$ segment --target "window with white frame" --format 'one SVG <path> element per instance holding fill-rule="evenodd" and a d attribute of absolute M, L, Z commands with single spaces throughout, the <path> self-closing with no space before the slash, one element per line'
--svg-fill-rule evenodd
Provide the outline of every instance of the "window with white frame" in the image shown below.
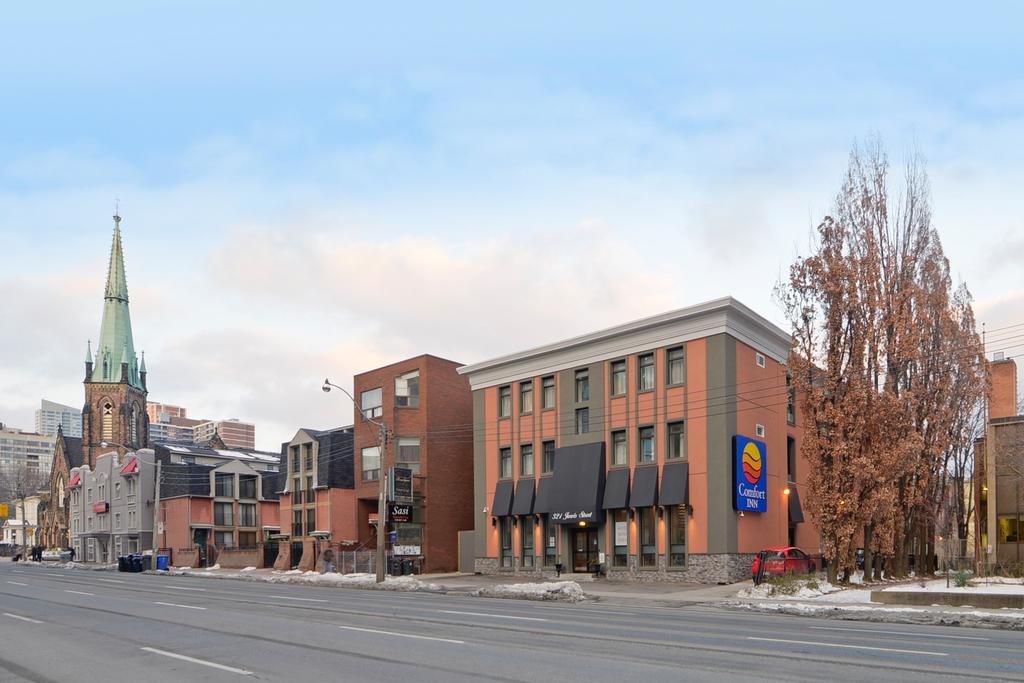
<path fill-rule="evenodd" d="M 413 474 L 418 474 L 420 470 L 420 439 L 417 437 L 400 437 L 398 440 L 397 465 L 411 470 Z"/>
<path fill-rule="evenodd" d="M 380 476 L 380 449 L 377 445 L 371 447 L 363 448 L 361 453 L 362 477 L 363 481 L 377 481 Z"/>
<path fill-rule="evenodd" d="M 395 379 L 395 405 L 399 407 L 418 407 L 420 398 L 420 384 L 419 369 L 411 372 L 401 375 Z"/>
<path fill-rule="evenodd" d="M 361 392 L 360 406 L 365 418 L 374 418 L 382 416 L 382 388 L 379 387 Z"/>

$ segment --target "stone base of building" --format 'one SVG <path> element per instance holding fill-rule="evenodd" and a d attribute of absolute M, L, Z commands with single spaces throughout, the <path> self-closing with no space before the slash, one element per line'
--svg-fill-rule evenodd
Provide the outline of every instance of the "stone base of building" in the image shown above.
<path fill-rule="evenodd" d="M 659 556 L 657 567 L 638 567 L 638 556 L 629 556 L 627 567 L 605 567 L 605 578 L 610 581 L 633 582 L 667 582 L 713 584 L 737 583 L 750 577 L 751 566 L 756 553 L 723 553 L 719 554 L 688 554 L 686 566 L 669 568 L 667 556 Z M 474 572 L 481 574 L 518 576 L 524 578 L 541 578 L 553 580 L 559 575 L 551 568 L 537 566 L 531 567 L 521 567 L 519 558 L 513 558 L 512 567 L 501 568 L 498 558 L 479 557 L 474 559 Z"/>

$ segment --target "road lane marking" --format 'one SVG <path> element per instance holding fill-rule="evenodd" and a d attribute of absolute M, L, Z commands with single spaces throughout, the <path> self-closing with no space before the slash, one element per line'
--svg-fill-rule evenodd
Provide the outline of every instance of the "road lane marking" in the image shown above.
<path fill-rule="evenodd" d="M 283 596 L 274 595 L 272 596 L 266 596 L 272 598 L 290 600 L 303 601 L 325 603 L 329 601 L 321 599 L 300 598 L 302 597 Z"/>
<path fill-rule="evenodd" d="M 154 604 L 166 606 L 170 606 L 182 608 L 201 610 L 206 610 L 206 607 L 187 605 L 164 602 L 154 602 Z"/>
<path fill-rule="evenodd" d="M 36 624 L 43 624 L 44 622 L 42 621 L 23 616 L 18 615 L 10 613 L 3 613 L 4 616 Z"/>
<path fill-rule="evenodd" d="M 337 626 L 341 629 L 385 635 L 442 642 L 457 644 L 465 644 L 466 641 L 409 634 L 381 630 L 346 626 Z"/>
<path fill-rule="evenodd" d="M 148 652 L 171 658 L 205 666 L 212 668 L 237 674 L 247 676 L 253 675 L 253 672 L 246 670 L 188 656 L 176 653 L 149 647 L 141 647 L 142 650 Z"/>
<path fill-rule="evenodd" d="M 461 615 L 477 616 L 509 619 L 535 621 L 549 621 L 543 618 L 529 617 L 507 615 L 487 613 L 482 613 L 465 611 L 445 610 L 437 610 L 442 613 Z"/>
<path fill-rule="evenodd" d="M 28 584 L 23 583 L 14 581 L 7 581 L 7 583 L 20 586 L 27 586 Z"/>
<path fill-rule="evenodd" d="M 198 588 L 179 587 L 171 586 L 165 586 L 165 588 L 177 590 L 194 591 L 206 592 L 206 589 Z"/>
<path fill-rule="evenodd" d="M 747 637 L 747 640 L 807 645 L 848 649 L 853 649 L 877 651 L 898 653 L 905 654 L 913 654 L 939 656 L 948 656 L 948 653 L 877 647 L 845 644 L 830 643 L 813 641 L 792 640 L 760 637 Z"/>
<path fill-rule="evenodd" d="M 65 589 L 64 592 L 89 596 L 96 596 L 94 595 L 96 594 L 87 592 L 72 590 Z"/>
<path fill-rule="evenodd" d="M 125 581 L 109 579 L 99 578 L 98 577 L 97 581 L 112 583 L 122 584 L 126 583 Z"/>
<path fill-rule="evenodd" d="M 878 633 L 883 634 L 904 635 L 925 638 L 938 638 L 982 641 L 989 641 L 989 638 L 964 636 L 945 635 L 928 633 L 918 633 L 894 631 L 869 629 L 846 628 L 840 627 L 818 627 L 812 626 L 811 629 L 821 630 L 842 631 L 848 631 L 857 632 L 863 634 L 873 634 Z"/>

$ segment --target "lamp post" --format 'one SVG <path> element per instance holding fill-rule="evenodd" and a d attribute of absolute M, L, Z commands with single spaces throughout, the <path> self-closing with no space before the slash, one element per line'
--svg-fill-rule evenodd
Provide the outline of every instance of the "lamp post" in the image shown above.
<path fill-rule="evenodd" d="M 354 409 L 358 411 L 362 420 L 378 426 L 378 434 L 379 465 L 378 482 L 378 507 L 376 555 L 376 583 L 384 582 L 385 574 L 385 561 L 387 504 L 386 481 L 387 445 L 388 435 L 384 422 L 367 417 L 354 397 L 348 390 L 331 382 L 325 377 L 322 389 L 326 394 L 333 388 L 339 389 L 352 401 Z"/>

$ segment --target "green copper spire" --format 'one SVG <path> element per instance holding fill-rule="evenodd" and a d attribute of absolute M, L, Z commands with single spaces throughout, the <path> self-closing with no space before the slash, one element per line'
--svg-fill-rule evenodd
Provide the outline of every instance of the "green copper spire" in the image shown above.
<path fill-rule="evenodd" d="M 85 363 L 93 363 L 93 355 L 91 349 L 91 340 L 87 340 L 87 352 L 85 358 Z"/>
<path fill-rule="evenodd" d="M 127 376 L 125 380 L 134 387 L 143 388 L 139 376 L 139 371 L 135 356 L 132 334 L 120 228 L 121 217 L 115 212 L 114 219 L 114 231 L 109 263 L 101 330 L 91 382 L 122 382 L 122 363 L 127 363 Z"/>

